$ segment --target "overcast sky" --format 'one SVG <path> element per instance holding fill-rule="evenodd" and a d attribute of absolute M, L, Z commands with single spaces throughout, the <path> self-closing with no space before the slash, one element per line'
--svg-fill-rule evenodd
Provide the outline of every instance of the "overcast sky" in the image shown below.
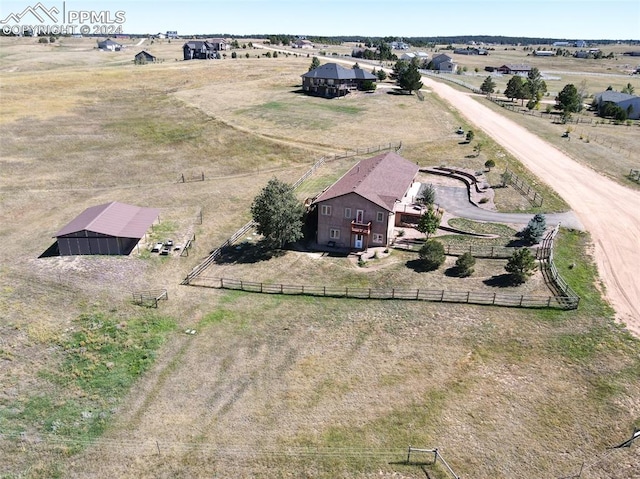
<path fill-rule="evenodd" d="M 48 9 L 55 7 L 62 11 L 95 11 L 124 12 L 125 21 L 123 25 L 125 33 L 153 33 L 177 30 L 179 35 L 226 33 L 231 35 L 278 34 L 321 36 L 337 36 L 342 35 L 415 37 L 426 36 L 487 35 L 539 37 L 570 39 L 640 39 L 640 0 L 197 0 L 132 0 L 124 2 L 117 0 L 42 0 L 41 4 Z M 0 0 L 0 21 L 12 13 L 19 13 L 28 7 L 37 5 L 38 1 L 16 1 Z M 21 20 L 26 23 L 37 23 L 29 13 Z"/>

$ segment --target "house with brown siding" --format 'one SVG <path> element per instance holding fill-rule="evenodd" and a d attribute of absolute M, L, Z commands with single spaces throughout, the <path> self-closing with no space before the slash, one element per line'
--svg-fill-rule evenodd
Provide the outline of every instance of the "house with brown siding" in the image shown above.
<path fill-rule="evenodd" d="M 359 68 L 355 68 L 347 69 L 335 63 L 327 63 L 302 75 L 303 91 L 309 94 L 327 97 L 336 97 L 343 96 L 353 90 L 361 89 L 366 81 L 375 82 L 378 78 L 371 73 Z"/>
<path fill-rule="evenodd" d="M 419 169 L 417 165 L 395 153 L 389 152 L 359 162 L 337 181 L 323 192 L 313 202 L 311 207 L 317 209 L 317 225 L 316 238 L 318 245 L 331 246 L 359 251 L 372 247 L 389 246 L 392 239 L 398 207 L 408 195 L 415 181 Z"/>

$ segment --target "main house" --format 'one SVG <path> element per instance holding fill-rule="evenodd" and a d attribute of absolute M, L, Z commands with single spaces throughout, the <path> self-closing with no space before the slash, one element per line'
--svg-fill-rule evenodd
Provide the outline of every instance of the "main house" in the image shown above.
<path fill-rule="evenodd" d="M 410 197 L 412 188 L 420 185 L 414 181 L 419 170 L 418 165 L 390 151 L 359 162 L 337 181 L 323 192 L 312 202 L 311 207 L 317 211 L 317 223 L 316 240 L 318 245 L 346 248 L 359 251 L 372 247 L 388 246 L 393 238 L 393 229 L 399 222 L 403 201 Z"/>
<path fill-rule="evenodd" d="M 312 94 L 327 97 L 334 97 L 343 96 L 353 90 L 362 89 L 364 82 L 369 81 L 374 82 L 378 79 L 376 76 L 359 68 L 347 69 L 335 63 L 327 63 L 302 75 L 303 91 Z"/>

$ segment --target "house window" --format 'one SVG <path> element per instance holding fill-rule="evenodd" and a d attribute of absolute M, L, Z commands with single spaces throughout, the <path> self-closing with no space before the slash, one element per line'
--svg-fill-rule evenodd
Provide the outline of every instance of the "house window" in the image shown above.
<path fill-rule="evenodd" d="M 374 233 L 372 236 L 372 242 L 380 244 L 383 243 L 383 235 L 378 233 Z"/>
<path fill-rule="evenodd" d="M 340 237 L 340 231 L 341 230 L 332 228 L 329 232 L 329 237 L 333 240 L 339 239 Z"/>
<path fill-rule="evenodd" d="M 322 205 L 321 208 L 321 214 L 326 216 L 330 216 L 331 214 L 331 206 L 329 205 Z"/>
<path fill-rule="evenodd" d="M 376 220 L 379 222 L 383 222 L 384 220 L 384 212 L 379 211 L 377 214 Z"/>
<path fill-rule="evenodd" d="M 351 208 L 345 208 L 344 211 L 344 217 L 347 218 L 351 218 Z"/>

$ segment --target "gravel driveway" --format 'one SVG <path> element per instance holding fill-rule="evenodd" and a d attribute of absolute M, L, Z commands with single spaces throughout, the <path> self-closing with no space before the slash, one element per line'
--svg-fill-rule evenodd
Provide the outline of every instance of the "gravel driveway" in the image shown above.
<path fill-rule="evenodd" d="M 578 220 L 591 235 L 594 245 L 594 255 L 600 276 L 606 287 L 605 296 L 615 309 L 617 319 L 625 323 L 630 331 L 640 337 L 640 192 L 629 189 L 606 178 L 579 163 L 519 125 L 484 106 L 470 95 L 427 77 L 422 77 L 424 85 L 460 111 L 470 122 L 490 136 L 524 164 L 531 172 L 558 192 L 576 214 Z"/>

